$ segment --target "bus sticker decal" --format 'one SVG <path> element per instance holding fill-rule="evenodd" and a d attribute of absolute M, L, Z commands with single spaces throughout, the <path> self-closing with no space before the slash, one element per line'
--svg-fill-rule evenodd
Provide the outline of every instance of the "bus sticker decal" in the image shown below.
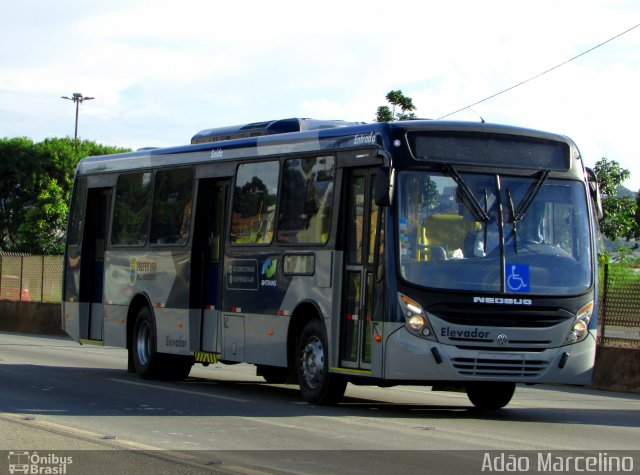
<path fill-rule="evenodd" d="M 507 263 L 507 273 L 506 280 L 507 290 L 510 292 L 530 292 L 530 274 L 528 265 L 520 264 L 511 264 Z"/>
<path fill-rule="evenodd" d="M 157 268 L 156 261 L 146 258 L 142 258 L 130 257 L 129 274 L 129 280 L 132 286 L 138 281 L 151 281 L 156 280 L 156 274 Z"/>
<path fill-rule="evenodd" d="M 258 261 L 255 259 L 232 259 L 229 263 L 229 269 L 227 275 L 227 288 L 233 290 L 258 290 Z"/>
<path fill-rule="evenodd" d="M 136 260 L 135 256 L 130 258 L 129 275 L 129 279 L 130 283 L 133 287 L 136 281 Z"/>
<path fill-rule="evenodd" d="M 261 271 L 261 286 L 273 287 L 277 287 L 277 282 L 274 278 L 276 273 L 277 267 L 277 257 L 267 257 L 263 263 Z"/>
<path fill-rule="evenodd" d="M 372 131 L 371 133 L 367 134 L 359 134 L 354 137 L 354 146 L 365 145 L 374 145 L 376 142 L 376 136 L 375 132 Z"/>

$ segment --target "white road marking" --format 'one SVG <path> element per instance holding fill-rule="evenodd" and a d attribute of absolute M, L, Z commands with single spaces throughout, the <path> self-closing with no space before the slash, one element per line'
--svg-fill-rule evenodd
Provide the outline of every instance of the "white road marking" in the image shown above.
<path fill-rule="evenodd" d="M 110 378 L 111 381 L 127 384 L 144 387 L 182 393 L 217 399 L 246 403 L 252 402 L 249 400 L 238 398 L 217 395 L 184 389 L 176 388 L 169 387 L 126 380 L 114 378 Z"/>

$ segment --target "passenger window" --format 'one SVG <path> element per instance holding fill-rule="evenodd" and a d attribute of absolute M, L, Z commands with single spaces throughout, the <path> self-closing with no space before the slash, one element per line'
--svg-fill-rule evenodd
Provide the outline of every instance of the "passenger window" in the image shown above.
<path fill-rule="evenodd" d="M 144 245 L 147 240 L 151 186 L 151 172 L 142 172 L 121 175 L 118 179 L 116 190 L 116 199 L 114 211 L 112 238 L 112 245 Z"/>
<path fill-rule="evenodd" d="M 245 245 L 254 244 L 269 244 L 272 240 L 274 227 L 279 169 L 279 163 L 274 161 L 238 165 L 233 201 L 230 238 L 232 243 Z"/>
<path fill-rule="evenodd" d="M 278 241 L 288 243 L 325 244 L 328 240 L 332 214 L 335 158 L 330 156 L 286 160 L 284 166 L 282 184 L 282 195 L 278 223 Z"/>
<path fill-rule="evenodd" d="M 193 172 L 191 168 L 174 170 L 160 171 L 156 173 L 151 225 L 150 240 L 151 244 L 162 245 L 183 245 L 187 243 L 190 228 L 192 212 Z"/>

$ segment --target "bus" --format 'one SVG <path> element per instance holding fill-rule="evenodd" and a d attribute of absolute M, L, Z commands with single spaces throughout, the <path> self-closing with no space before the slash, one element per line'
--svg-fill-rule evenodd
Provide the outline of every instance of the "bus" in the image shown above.
<path fill-rule="evenodd" d="M 144 378 L 172 380 L 186 379 L 194 363 L 253 364 L 268 383 L 298 383 L 304 400 L 316 404 L 335 404 L 342 399 L 347 383 L 384 386 L 424 385 L 436 390 L 465 391 L 474 407 L 499 410 L 510 402 L 517 383 L 589 385 L 595 358 L 597 322 L 597 220 L 601 209 L 595 174 L 585 167 L 575 143 L 561 135 L 497 124 L 418 120 L 371 124 L 303 119 L 285 119 L 197 132 L 188 145 L 84 158 L 77 167 L 71 201 L 65 256 L 62 326 L 75 341 L 128 348 L 128 370 Z"/>

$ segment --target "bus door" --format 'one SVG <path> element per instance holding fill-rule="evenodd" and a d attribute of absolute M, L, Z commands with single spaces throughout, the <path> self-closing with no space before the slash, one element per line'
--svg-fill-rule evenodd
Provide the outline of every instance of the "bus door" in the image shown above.
<path fill-rule="evenodd" d="M 202 351 L 217 353 L 221 352 L 220 313 L 222 298 L 223 270 L 223 250 L 225 234 L 226 211 L 228 203 L 229 181 L 225 179 L 202 179 L 199 183 L 198 199 L 197 203 L 193 261 L 199 275 L 199 284 L 192 285 L 192 291 L 196 292 L 196 298 L 199 302 L 198 306 L 201 310 L 201 336 L 200 347 Z"/>
<path fill-rule="evenodd" d="M 103 302 L 104 270 L 105 249 L 108 232 L 112 192 L 112 188 L 89 188 L 87 192 L 87 201 L 86 216 L 82 241 L 82 250 L 81 273 L 79 295 L 79 300 L 85 304 L 81 305 L 80 316 L 80 339 L 103 340 L 103 332 L 104 311 Z"/>
<path fill-rule="evenodd" d="M 345 254 L 345 271 L 342 302 L 340 341 L 341 367 L 367 370 L 371 370 L 371 348 L 373 328 L 372 320 L 374 296 L 376 291 L 375 282 L 375 251 L 378 216 L 378 209 L 374 202 L 374 189 L 375 169 L 353 169 L 348 184 L 347 222 Z"/>

